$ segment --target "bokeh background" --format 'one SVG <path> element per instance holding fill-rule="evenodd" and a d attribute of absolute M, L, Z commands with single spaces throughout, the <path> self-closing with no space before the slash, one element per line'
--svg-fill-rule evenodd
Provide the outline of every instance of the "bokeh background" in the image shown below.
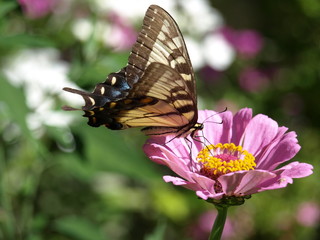
<path fill-rule="evenodd" d="M 141 149 L 146 139 L 137 129 L 118 131 L 89 127 L 80 112 L 62 112 L 61 105 L 82 106 L 82 98 L 61 91 L 63 87 L 81 88 L 90 91 L 110 73 L 126 65 L 127 58 L 148 6 L 153 3 L 160 5 L 172 14 L 183 32 L 197 76 L 199 109 L 229 110 L 236 111 L 243 107 L 252 107 L 255 114 L 262 113 L 267 115 L 296 132 L 302 148 L 294 160 L 313 164 L 316 172 L 309 177 L 295 180 L 294 184 L 283 189 L 256 194 L 242 206 L 230 208 L 223 239 L 282 239 L 320 239 L 319 214 L 320 189 L 318 167 L 320 152 L 320 70 L 320 2 L 316 0 L 261 1 L 149 0 L 1 0 L 0 5 L 0 239 L 7 240 L 62 240 L 143 239 L 147 240 L 174 239 L 207 239 L 215 214 L 213 206 L 197 198 L 193 192 L 163 182 L 162 175 L 172 172 L 148 160 Z"/>

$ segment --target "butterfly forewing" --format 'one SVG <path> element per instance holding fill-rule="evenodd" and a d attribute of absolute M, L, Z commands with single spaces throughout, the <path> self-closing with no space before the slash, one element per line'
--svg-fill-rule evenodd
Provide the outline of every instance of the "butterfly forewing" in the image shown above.
<path fill-rule="evenodd" d="M 142 76 L 146 68 L 153 62 L 158 62 L 169 66 L 178 72 L 186 82 L 189 92 L 193 94 L 192 98 L 196 99 L 195 86 L 195 80 L 192 66 L 184 40 L 178 26 L 172 17 L 164 10 L 158 6 L 152 4 L 147 11 L 144 19 L 142 28 L 138 36 L 137 42 L 134 45 L 128 60 L 127 73 L 129 75 L 137 74 L 140 78 Z"/>

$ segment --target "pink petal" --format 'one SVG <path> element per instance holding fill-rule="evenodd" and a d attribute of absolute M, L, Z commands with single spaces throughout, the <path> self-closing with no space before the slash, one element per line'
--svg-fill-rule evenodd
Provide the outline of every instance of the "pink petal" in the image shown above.
<path fill-rule="evenodd" d="M 177 177 L 170 176 L 166 175 L 167 176 L 163 176 L 163 180 L 168 183 L 168 182 L 172 182 L 175 185 L 183 185 L 191 183 L 192 182 L 189 182 L 181 178 Z"/>
<path fill-rule="evenodd" d="M 206 190 L 212 193 L 215 193 L 214 187 L 215 183 L 215 181 L 205 176 L 195 173 L 194 172 L 191 176 L 194 182 L 195 181 L 201 188 L 202 189 Z"/>
<path fill-rule="evenodd" d="M 149 158 L 157 163 L 167 165 L 166 160 L 173 161 L 179 161 L 179 162 L 183 161 L 185 166 L 187 167 L 190 162 L 190 155 L 188 147 L 185 146 L 185 140 L 182 138 L 177 138 L 170 142 L 165 145 L 163 144 L 166 143 L 167 139 L 157 140 L 161 138 L 159 137 L 153 137 L 152 139 L 151 137 L 143 147 L 143 149 L 145 153 Z"/>
<path fill-rule="evenodd" d="M 278 130 L 278 132 L 276 136 L 269 145 L 266 146 L 259 154 L 254 157 L 256 158 L 255 160 L 257 165 L 256 169 L 261 169 L 270 170 L 269 168 L 265 168 L 261 166 L 267 166 L 268 164 L 270 165 L 269 161 L 273 159 L 268 159 L 268 155 L 276 148 L 280 141 L 282 141 L 288 135 L 284 133 L 289 129 L 285 127 L 279 127 Z M 272 170 L 275 168 L 271 169 L 271 171 Z M 273 164 L 275 163 L 270 163 Z"/>
<path fill-rule="evenodd" d="M 178 175 L 185 179 L 193 182 L 192 179 L 191 175 L 194 174 L 189 168 L 189 166 L 185 164 L 177 158 L 173 156 L 172 157 L 172 161 L 170 160 L 166 160 L 165 163 L 170 169 Z"/>
<path fill-rule="evenodd" d="M 314 172 L 312 171 L 313 167 L 312 165 L 305 163 L 293 162 L 273 172 L 278 175 L 277 176 L 277 177 L 268 182 L 264 183 L 260 191 L 271 190 L 286 187 L 288 183 L 292 184 L 293 182 L 293 178 L 300 178 L 305 177 L 310 175 Z"/>
<path fill-rule="evenodd" d="M 266 116 L 261 114 L 259 114 L 252 118 L 252 119 L 248 124 L 242 137 L 241 141 L 243 141 L 243 148 L 255 156 L 258 155 L 260 151 L 274 139 L 277 134 L 278 130 L 278 126 L 277 122 Z"/>
<path fill-rule="evenodd" d="M 280 142 L 276 142 L 276 144 L 264 158 L 263 161 L 258 162 L 257 168 L 262 169 L 269 170 L 273 170 L 282 163 L 283 163 L 291 159 L 297 154 L 301 147 L 300 146 L 296 138 L 296 134 L 293 132 L 286 134 Z"/>
<path fill-rule="evenodd" d="M 235 145 L 239 145 L 240 143 L 241 136 L 243 135 L 244 131 L 247 126 L 249 122 L 252 118 L 252 109 L 248 108 L 244 108 L 237 112 L 233 118 L 232 133 L 232 137 L 231 142 L 235 144 Z"/>
<path fill-rule="evenodd" d="M 276 177 L 276 175 L 270 172 L 259 170 L 254 170 L 250 171 L 241 171 L 227 174 L 219 177 L 218 180 L 221 184 L 224 192 L 229 196 L 235 195 L 236 196 L 241 196 L 253 194 L 258 192 L 262 183 Z"/>
<path fill-rule="evenodd" d="M 163 178 L 166 183 L 171 182 L 173 182 L 171 183 L 178 186 L 182 186 L 186 188 L 191 190 L 196 191 L 200 190 L 199 185 L 195 183 L 187 181 L 178 177 L 168 176 L 163 176 Z"/>
<path fill-rule="evenodd" d="M 231 137 L 231 133 L 232 119 L 233 118 L 232 113 L 228 111 L 221 113 L 216 113 L 212 111 L 212 117 L 208 119 L 204 126 L 203 133 L 206 139 L 210 140 L 210 144 L 225 143 L 230 142 Z M 210 116 L 207 110 L 206 115 L 206 116 Z"/>
<path fill-rule="evenodd" d="M 159 164 L 163 164 L 164 165 L 166 164 L 164 160 L 166 157 L 166 155 L 162 152 L 165 151 L 165 148 L 158 145 L 146 143 L 143 147 L 143 150 L 148 157 L 153 161 Z"/>
<path fill-rule="evenodd" d="M 207 198 L 221 199 L 224 195 L 224 193 L 220 193 L 214 194 L 208 191 L 196 191 L 196 195 L 201 198 L 205 200 L 209 199 Z"/>
<path fill-rule="evenodd" d="M 284 170 L 281 175 L 290 177 L 291 178 L 300 178 L 308 176 L 312 174 L 313 173 L 312 168 L 313 170 L 313 166 L 309 164 L 305 163 L 300 163 L 296 161 L 295 161 L 279 169 L 280 171 L 283 170 Z"/>

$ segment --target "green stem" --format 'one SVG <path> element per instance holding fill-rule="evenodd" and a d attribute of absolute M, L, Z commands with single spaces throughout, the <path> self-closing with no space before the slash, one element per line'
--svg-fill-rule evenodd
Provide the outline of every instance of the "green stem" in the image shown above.
<path fill-rule="evenodd" d="M 220 240 L 224 227 L 227 216 L 227 213 L 228 207 L 224 206 L 216 206 L 218 213 L 213 226 L 211 232 L 209 239 L 210 240 Z"/>

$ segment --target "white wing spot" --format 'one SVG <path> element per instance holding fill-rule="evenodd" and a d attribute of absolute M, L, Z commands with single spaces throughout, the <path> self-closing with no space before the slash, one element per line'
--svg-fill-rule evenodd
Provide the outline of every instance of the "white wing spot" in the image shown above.
<path fill-rule="evenodd" d="M 166 20 L 164 20 L 164 24 L 161 29 L 163 32 L 168 33 L 169 33 L 169 28 L 166 26 L 170 26 L 169 22 Z"/>
<path fill-rule="evenodd" d="M 181 40 L 182 40 L 179 36 L 172 39 L 172 40 L 178 48 L 181 48 L 182 47 L 182 43 Z"/>
<path fill-rule="evenodd" d="M 177 61 L 179 64 L 186 63 L 185 58 L 181 56 L 178 57 L 174 60 Z"/>
<path fill-rule="evenodd" d="M 100 91 L 102 95 L 105 93 L 105 88 L 103 87 L 101 87 Z"/>
<path fill-rule="evenodd" d="M 172 96 L 177 97 L 178 95 L 182 96 L 180 95 L 184 96 L 188 96 L 185 91 L 180 91 L 176 92 L 172 92 Z"/>
<path fill-rule="evenodd" d="M 92 104 L 93 105 L 95 105 L 95 101 L 92 97 L 88 97 Z"/>
<path fill-rule="evenodd" d="M 114 85 L 115 84 L 117 80 L 116 77 L 112 77 L 111 81 L 111 85 Z"/>
<path fill-rule="evenodd" d="M 171 48 L 169 49 L 173 49 L 171 50 L 177 49 L 177 46 L 172 42 L 167 42 L 167 45 Z"/>
<path fill-rule="evenodd" d="M 170 61 L 170 66 L 173 68 L 175 68 L 177 64 L 182 64 L 187 62 L 185 61 L 184 57 L 180 56 L 178 57 L 177 58 Z"/>
<path fill-rule="evenodd" d="M 187 81 L 190 81 L 191 79 L 191 74 L 185 74 L 181 73 L 182 78 Z"/>
<path fill-rule="evenodd" d="M 176 64 L 177 64 L 175 60 L 171 60 L 173 61 L 170 61 L 170 66 L 173 68 L 175 68 Z"/>
<path fill-rule="evenodd" d="M 164 33 L 161 31 L 160 31 L 158 35 L 158 37 L 161 41 L 165 41 L 166 37 Z"/>
<path fill-rule="evenodd" d="M 153 12 L 156 14 L 157 14 L 158 10 L 156 9 L 155 8 Z"/>

